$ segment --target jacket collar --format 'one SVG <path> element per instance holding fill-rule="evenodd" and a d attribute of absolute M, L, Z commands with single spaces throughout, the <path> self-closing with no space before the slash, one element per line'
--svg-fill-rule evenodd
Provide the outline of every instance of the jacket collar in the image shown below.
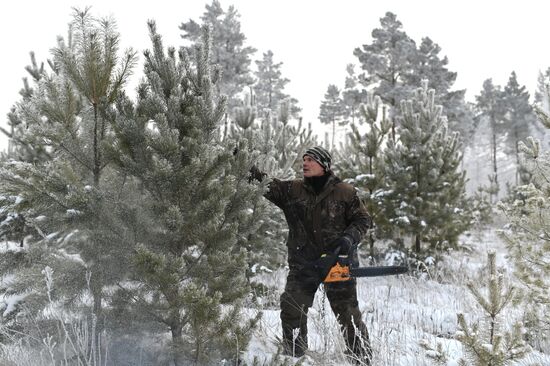
<path fill-rule="evenodd" d="M 329 171 L 327 180 L 324 186 L 317 195 L 314 189 L 308 181 L 307 179 L 303 179 L 305 189 L 310 193 L 316 195 L 316 203 L 320 202 L 323 199 L 333 190 L 335 185 L 342 181 L 337 177 L 336 177 L 332 171 Z"/>

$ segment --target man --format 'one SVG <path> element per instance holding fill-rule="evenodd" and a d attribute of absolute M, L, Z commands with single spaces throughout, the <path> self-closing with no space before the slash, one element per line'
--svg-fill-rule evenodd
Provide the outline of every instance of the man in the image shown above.
<path fill-rule="evenodd" d="M 331 169 L 331 154 L 323 147 L 314 147 L 307 150 L 303 156 L 303 179 L 288 181 L 272 179 L 265 197 L 283 210 L 289 229 L 287 244 L 289 271 L 285 288 L 280 300 L 284 354 L 300 357 L 307 348 L 307 310 L 312 306 L 315 293 L 334 263 L 328 258 L 334 258 L 334 252 L 344 256 L 354 252 L 354 248 L 371 225 L 371 219 L 359 199 L 352 185 L 344 183 L 334 175 Z M 361 317 L 357 299 L 356 283 L 354 279 L 347 281 L 324 284 L 330 305 L 340 324 L 343 331 L 349 357 L 358 363 L 370 364 L 371 353 L 367 329 Z M 253 178 L 261 180 L 266 176 L 253 166 L 251 173 Z"/>

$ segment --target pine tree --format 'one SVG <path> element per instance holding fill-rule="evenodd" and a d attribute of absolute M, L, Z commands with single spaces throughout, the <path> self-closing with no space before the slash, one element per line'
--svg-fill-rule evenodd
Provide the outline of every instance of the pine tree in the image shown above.
<path fill-rule="evenodd" d="M 435 348 L 427 339 L 422 339 L 419 344 L 426 352 L 427 357 L 436 365 L 441 366 L 447 366 L 449 362 L 449 357 L 448 353 L 444 348 L 441 342 L 436 343 Z M 463 359 L 456 366 L 468 366 Z"/>
<path fill-rule="evenodd" d="M 284 231 L 286 226 L 281 212 L 274 210 L 272 206 L 264 200 L 254 202 L 251 213 L 247 216 L 248 226 L 256 225 L 257 229 L 249 233 L 247 239 L 249 278 L 254 286 L 253 278 L 256 274 L 275 269 L 283 265 L 286 257 L 285 236 Z M 246 139 L 250 144 L 248 148 L 249 153 L 259 149 L 262 153 L 253 165 L 261 166 L 262 171 L 267 168 L 271 175 L 278 165 L 274 155 L 276 139 L 281 136 L 273 137 L 271 126 L 265 119 L 260 128 L 256 122 L 256 107 L 251 104 L 252 99 L 247 94 L 243 107 L 236 107 L 234 111 L 235 124 L 232 128 L 231 135 L 236 140 Z M 263 290 L 259 285 L 258 292 Z"/>
<path fill-rule="evenodd" d="M 535 119 L 537 119 L 537 109 L 545 112 L 546 113 L 550 113 L 550 100 L 548 96 L 550 95 L 550 67 L 544 73 L 540 72 L 537 81 L 537 87 L 534 94 L 533 112 L 535 115 Z M 548 146 L 550 143 L 550 135 L 546 133 L 545 127 L 541 123 L 536 123 L 531 127 L 535 127 L 532 130 L 532 136 L 536 139 L 540 140 L 543 146 Z"/>
<path fill-rule="evenodd" d="M 372 32 L 373 43 L 354 49 L 354 55 L 357 56 L 362 68 L 365 72 L 361 77 L 365 87 L 377 85 L 372 91 L 375 95 L 379 95 L 383 102 L 391 107 L 398 107 L 400 102 L 409 96 L 414 87 L 407 84 L 407 75 L 412 71 L 416 56 L 416 44 L 402 29 L 402 24 L 394 13 L 388 12 L 380 20 L 381 28 L 376 28 Z"/>
<path fill-rule="evenodd" d="M 293 176 L 296 171 L 301 171 L 302 155 L 306 148 L 315 144 L 315 137 L 311 128 L 311 122 L 306 129 L 303 125 L 303 119 L 299 117 L 297 123 L 291 123 L 293 115 L 293 104 L 292 99 L 286 99 L 280 103 L 276 119 L 272 119 L 273 128 L 282 134 L 276 143 L 276 152 L 280 157 L 278 160 L 279 169 L 282 169 L 283 175 L 279 177 L 286 177 Z M 282 128 L 277 127 L 277 123 L 282 124 Z"/>
<path fill-rule="evenodd" d="M 468 364 L 479 366 L 502 366 L 509 365 L 522 358 L 529 352 L 529 348 L 523 340 L 522 327 L 520 323 L 515 323 L 511 331 L 501 330 L 503 323 L 503 311 L 513 300 L 517 291 L 513 286 L 506 286 L 502 274 L 497 271 L 495 260 L 495 253 L 488 253 L 488 270 L 484 277 L 486 281 L 485 285 L 486 291 L 480 287 L 478 283 L 473 281 L 468 283 L 468 288 L 485 313 L 485 321 L 469 325 L 466 320 L 464 314 L 458 314 L 458 322 L 459 328 L 456 337 L 463 345 L 467 358 Z"/>
<path fill-rule="evenodd" d="M 351 125 L 355 124 L 355 118 L 361 116 L 360 107 L 361 103 L 366 100 L 366 93 L 362 90 L 359 89 L 359 79 L 355 72 L 353 64 L 348 64 L 346 68 L 346 72 L 347 74 L 345 79 L 344 88 L 342 92 L 342 96 L 343 102 L 346 107 L 346 119 L 351 119 Z"/>
<path fill-rule="evenodd" d="M 512 72 L 508 82 L 504 89 L 502 97 L 506 109 L 504 125 L 507 131 L 506 138 L 507 147 L 509 152 L 515 155 L 516 159 L 516 185 L 520 183 L 520 173 L 521 169 L 519 151 L 519 142 L 525 140 L 533 132 L 531 128 L 535 121 L 535 116 L 529 101 L 529 94 L 524 86 L 520 86 L 517 80 L 516 72 Z"/>
<path fill-rule="evenodd" d="M 547 199 L 550 186 L 550 155 L 548 151 L 541 150 L 541 145 L 539 141 L 529 136 L 526 142 L 519 142 L 519 148 L 522 153 L 524 167 L 528 170 L 530 179 L 528 184 L 517 187 L 515 198 L 513 202 L 499 204 L 509 221 L 507 229 L 501 233 L 513 258 L 517 277 L 524 283 L 527 288 L 526 304 L 529 329 L 528 338 L 533 345 L 539 347 L 544 342 L 548 342 L 548 336 L 550 329 L 550 305 L 548 299 L 550 299 L 550 261 L 547 255 L 550 249 L 548 233 L 550 232 L 548 225 L 550 221 L 550 206 Z M 540 121 L 546 128 L 550 128 L 550 117 L 541 109 L 535 109 Z"/>
<path fill-rule="evenodd" d="M 250 68 L 251 60 L 251 55 L 255 53 L 256 49 L 245 45 L 246 37 L 241 31 L 240 14 L 233 5 L 225 11 L 218 0 L 213 0 L 211 4 L 205 6 L 206 10 L 201 17 L 201 24 L 191 19 L 187 22 L 183 23 L 178 27 L 184 32 L 181 37 L 194 43 L 199 42 L 202 36 L 201 26 L 206 25 L 211 27 L 212 50 L 211 61 L 218 67 L 221 74 L 220 80 L 215 87 L 217 94 L 227 96 L 229 112 L 238 105 L 239 95 L 245 87 L 254 84 Z"/>
<path fill-rule="evenodd" d="M 385 195 L 384 213 L 393 225 L 414 236 L 414 250 L 421 252 L 421 241 L 428 241 L 433 249 L 456 245 L 457 237 L 467 228 L 469 221 L 465 199 L 465 172 L 459 171 L 462 158 L 458 133 L 448 134 L 446 126 L 446 120 L 442 113 L 442 107 L 434 104 L 435 93 L 433 89 L 428 90 L 427 82 L 418 89 L 413 99 L 401 102 L 401 114 L 397 117 L 399 121 L 399 139 L 396 143 L 390 139 L 385 156 L 386 188 Z"/>
<path fill-rule="evenodd" d="M 105 148 L 112 140 L 109 126 L 113 117 L 112 110 L 113 102 L 121 93 L 135 63 L 135 51 L 127 50 L 121 58 L 118 54 L 119 35 L 115 31 L 114 20 L 93 18 L 88 9 L 82 11 L 74 9 L 71 38 L 66 42 L 60 38 L 57 47 L 53 49 L 53 74 L 42 71 L 36 88 L 25 96 L 15 112 L 21 127 L 19 138 L 26 143 L 31 140 L 52 157 L 42 161 L 9 160 L 0 169 L 2 200 L 0 204 L 6 210 L 23 216 L 35 234 L 24 239 L 22 251 L 9 254 L 1 267 L 3 271 L 14 271 L 18 273 L 12 292 L 26 294 L 24 310 L 18 316 L 19 324 L 36 321 L 35 314 L 53 301 L 88 311 L 88 304 L 83 300 L 88 294 L 92 300 L 93 323 L 99 335 L 105 324 L 103 303 L 106 298 L 105 288 L 122 278 L 128 252 L 129 239 L 125 230 L 119 227 L 122 207 L 120 201 L 125 194 L 123 181 L 110 168 L 110 161 L 105 155 Z M 45 291 L 43 284 L 43 272 L 53 273 L 52 281 L 61 284 L 53 294 Z M 98 339 L 93 339 L 92 348 L 99 347 Z"/>
<path fill-rule="evenodd" d="M 550 68 L 547 68 L 544 73 L 539 71 L 539 75 L 537 79 L 537 89 L 534 96 L 535 98 L 535 104 L 540 108 L 544 110 L 549 110 L 548 100 L 548 96 L 550 92 Z"/>
<path fill-rule="evenodd" d="M 8 151 L 6 157 L 22 161 L 36 162 L 41 161 L 50 160 L 51 156 L 43 144 L 39 141 L 31 134 L 26 133 L 27 125 L 28 121 L 23 121 L 21 115 L 24 108 L 20 107 L 29 103 L 33 95 L 39 86 L 39 83 L 45 74 L 44 63 L 42 62 L 39 67 L 33 51 L 30 53 L 31 65 L 27 65 L 25 68 L 31 78 L 32 87 L 27 77 L 23 77 L 23 87 L 19 92 L 22 98 L 20 102 L 12 107 L 8 115 L 8 123 L 9 131 L 0 126 L 0 131 L 8 137 Z M 50 65 L 54 71 L 55 67 L 54 68 L 50 61 Z"/>
<path fill-rule="evenodd" d="M 259 61 L 255 61 L 258 70 L 254 72 L 257 81 L 253 87 L 256 107 L 264 118 L 269 113 L 277 112 L 280 104 L 291 97 L 284 93 L 285 86 L 291 81 L 287 78 L 283 78 L 281 69 L 283 62 L 275 63 L 273 57 L 273 52 L 270 50 L 263 54 L 263 58 Z M 295 118 L 300 110 L 297 105 L 298 102 L 295 98 L 291 98 L 291 115 Z"/>
<path fill-rule="evenodd" d="M 360 111 L 369 128 L 365 134 L 361 134 L 356 126 L 352 123 L 352 132 L 350 136 L 350 151 L 346 153 L 346 157 L 341 159 L 340 170 L 343 178 L 348 177 L 354 179 L 354 186 L 362 192 L 367 210 L 372 218 L 379 235 L 381 230 L 387 230 L 389 223 L 380 208 L 383 202 L 383 195 L 378 194 L 385 188 L 384 179 L 385 175 L 384 168 L 384 147 L 387 135 L 391 128 L 391 124 L 386 118 L 384 108 L 382 119 L 378 118 L 381 102 L 378 97 L 373 97 L 371 93 L 367 98 L 367 103 L 360 106 Z M 368 238 L 370 256 L 374 258 L 374 235 L 371 231 Z"/>
<path fill-rule="evenodd" d="M 116 140 L 111 152 L 124 175 L 136 180 L 142 191 L 140 209 L 129 215 L 136 228 L 146 227 L 148 231 L 139 230 L 136 237 L 137 244 L 130 281 L 120 285 L 115 298 L 116 307 L 124 319 L 131 317 L 144 326 L 168 327 L 172 338 L 172 357 L 175 364 L 208 364 L 223 358 L 238 361 L 239 353 L 245 347 L 255 320 L 242 319 L 241 305 L 250 291 L 246 277 L 248 236 L 257 229 L 255 225 L 247 225 L 251 208 L 261 197 L 262 191 L 256 186 L 248 184 L 248 170 L 253 156 L 249 154 L 246 141 L 239 142 L 239 154 L 232 154 L 237 142 L 228 140 L 220 141 L 216 132 L 225 113 L 225 97 L 215 98 L 216 73 L 211 70 L 210 40 L 207 28 L 203 28 L 203 41 L 194 47 L 194 57 L 190 58 L 185 50 L 165 49 L 153 21 L 149 25 L 153 49 L 145 52 L 145 79 L 138 89 L 138 99 L 135 108 L 128 99 L 121 98 L 118 103 L 119 116 L 115 126 Z"/>
<path fill-rule="evenodd" d="M 340 94 L 340 91 L 335 84 L 329 85 L 323 101 L 321 102 L 320 109 L 319 119 L 323 124 L 332 124 L 332 135 L 331 150 L 334 150 L 335 144 L 336 125 L 344 126 L 347 122 L 345 119 L 346 113 L 344 104 Z"/>
<path fill-rule="evenodd" d="M 34 52 L 30 52 L 31 64 L 25 67 L 31 78 L 32 87 L 26 77 L 23 78 L 23 87 L 19 93 L 23 99 L 13 106 L 8 114 L 8 121 L 9 131 L 0 126 L 0 132 L 4 133 L 8 138 L 8 149 L 6 153 L 0 153 L 0 159 L 4 162 L 10 159 L 36 163 L 42 163 L 51 160 L 52 156 L 48 151 L 47 147 L 40 141 L 41 137 L 30 134 L 26 131 L 32 123 L 32 121 L 24 121 L 22 115 L 25 105 L 31 104 L 31 99 L 40 81 L 45 74 L 44 63 L 41 63 L 39 67 Z M 25 237 L 36 233 L 32 227 L 28 225 L 25 217 L 15 212 L 4 212 L 0 212 L 0 238 L 6 240 L 18 242 L 21 248 L 23 246 Z"/>
<path fill-rule="evenodd" d="M 418 48 L 415 60 L 414 71 L 406 75 L 407 84 L 416 86 L 421 85 L 421 80 L 429 80 L 431 88 L 435 89 L 436 97 L 436 103 L 442 105 L 446 113 L 448 121 L 448 127 L 453 131 L 459 132 L 464 141 L 468 141 L 472 135 L 474 126 L 473 112 L 466 103 L 464 99 L 465 94 L 465 90 L 460 90 L 450 91 L 456 80 L 457 73 L 448 70 L 448 57 L 440 57 L 441 47 L 428 37 L 424 37 L 421 42 Z"/>
<path fill-rule="evenodd" d="M 416 67 L 418 73 L 407 75 L 407 79 L 411 81 L 414 84 L 420 84 L 423 79 L 430 79 L 430 84 L 435 91 L 437 96 L 438 95 L 449 90 L 456 80 L 457 74 L 456 72 L 452 72 L 447 69 L 448 61 L 447 57 L 440 58 L 441 47 L 428 37 L 424 37 L 418 47 L 417 59 L 416 60 L 418 64 Z"/>
<path fill-rule="evenodd" d="M 380 20 L 382 26 L 372 31 L 372 43 L 355 49 L 354 54 L 358 59 L 364 72 L 361 76 L 361 82 L 365 88 L 380 96 L 385 105 L 389 107 L 389 116 L 392 121 L 396 122 L 393 116 L 399 112 L 400 102 L 411 98 L 416 88 L 421 87 L 421 81 L 425 79 L 430 81 L 430 85 L 436 91 L 436 103 L 441 104 L 447 112 L 449 128 L 454 131 L 459 131 L 464 139 L 468 138 L 473 129 L 473 114 L 464 100 L 465 90 L 450 91 L 456 79 L 456 73 L 447 69 L 448 60 L 439 56 L 441 50 L 440 46 L 427 37 L 423 38 L 421 44 L 417 47 L 415 41 L 409 37 L 395 14 L 388 12 Z M 391 137 L 396 140 L 395 125 Z"/>
<path fill-rule="evenodd" d="M 491 201 L 494 202 L 498 194 L 499 189 L 498 171 L 497 156 L 498 138 L 502 132 L 502 129 L 505 112 L 501 87 L 494 85 L 491 79 L 486 79 L 483 84 L 483 88 L 478 96 L 476 96 L 476 107 L 478 111 L 477 120 L 483 118 L 488 119 L 491 132 L 491 157 L 493 172 L 490 178 L 493 189 L 490 191 L 491 195 Z"/>
<path fill-rule="evenodd" d="M 380 20 L 381 28 L 375 28 L 371 33 L 373 41 L 371 44 L 366 44 L 354 50 L 354 54 L 358 59 L 364 72 L 360 77 L 361 82 L 365 88 L 370 88 L 370 91 L 379 96 L 385 104 L 389 106 L 389 116 L 392 121 L 401 100 L 405 100 L 410 96 L 414 86 L 407 84 L 406 75 L 411 72 L 416 55 L 416 44 L 402 29 L 402 24 L 394 13 L 388 12 Z M 395 141 L 396 137 L 395 126 L 392 126 L 391 138 Z"/>

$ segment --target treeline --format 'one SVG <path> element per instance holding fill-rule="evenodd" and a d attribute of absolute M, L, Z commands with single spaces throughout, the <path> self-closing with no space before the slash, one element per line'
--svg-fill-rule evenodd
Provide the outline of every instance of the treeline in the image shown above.
<path fill-rule="evenodd" d="M 470 149 L 468 157 L 475 159 L 479 155 L 487 153 L 490 157 L 490 176 L 486 177 L 483 191 L 495 203 L 505 185 L 499 182 L 499 169 L 508 162 L 507 156 L 513 157 L 516 173 L 514 179 L 508 181 L 515 185 L 525 182 L 520 162 L 518 143 L 531 135 L 541 137 L 544 133 L 538 126 L 529 93 L 524 85 L 520 84 L 516 73 L 512 70 L 505 86 L 495 85 L 491 79 L 484 81 L 473 103 L 465 101 L 465 90 L 453 90 L 457 73 L 448 69 L 449 60 L 442 53 L 441 47 L 429 37 L 423 37 L 419 44 L 409 37 L 395 14 L 388 12 L 380 21 L 380 26 L 371 32 L 372 42 L 352 50 L 357 62 L 347 65 L 345 79 L 342 86 L 330 85 L 321 104 L 319 117 L 320 121 L 331 125 L 333 129 L 331 146 L 337 146 L 335 132 L 337 127 L 356 125 L 366 122 L 360 111 L 360 105 L 367 102 L 368 91 L 380 97 L 389 116 L 395 115 L 399 109 L 401 101 L 409 99 L 424 80 L 429 80 L 430 89 L 434 89 L 436 103 L 443 106 L 449 129 L 460 133 L 461 139 L 464 143 L 462 150 Z M 534 101 L 539 106 L 543 105 L 550 80 L 548 70 L 540 75 Z M 488 133 L 488 141 L 473 139 L 481 133 Z M 479 148 L 474 142 L 488 143 L 482 147 L 485 151 Z M 392 126 L 392 138 L 395 139 L 395 130 Z"/>

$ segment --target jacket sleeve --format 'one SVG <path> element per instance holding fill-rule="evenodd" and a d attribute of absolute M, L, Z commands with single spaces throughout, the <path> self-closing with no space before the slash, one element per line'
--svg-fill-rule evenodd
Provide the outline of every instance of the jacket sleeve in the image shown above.
<path fill-rule="evenodd" d="M 264 196 L 266 198 L 270 201 L 276 205 L 281 208 L 283 207 L 288 198 L 291 187 L 292 181 L 285 181 L 273 178 L 268 185 L 268 189 Z M 262 182 L 267 176 L 267 174 L 261 171 L 254 165 L 250 170 L 250 177 L 249 181 L 254 179 Z"/>
<path fill-rule="evenodd" d="M 346 208 L 346 219 L 349 224 L 343 233 L 351 239 L 353 244 L 356 244 L 360 242 L 363 236 L 367 233 L 368 229 L 372 227 L 372 220 L 365 207 L 360 200 L 355 191 L 354 190 L 351 200 L 348 204 Z"/>
<path fill-rule="evenodd" d="M 263 196 L 279 207 L 282 208 L 288 200 L 289 194 L 291 187 L 292 181 L 285 181 L 274 178 L 271 181 L 268 186 L 268 191 Z"/>

